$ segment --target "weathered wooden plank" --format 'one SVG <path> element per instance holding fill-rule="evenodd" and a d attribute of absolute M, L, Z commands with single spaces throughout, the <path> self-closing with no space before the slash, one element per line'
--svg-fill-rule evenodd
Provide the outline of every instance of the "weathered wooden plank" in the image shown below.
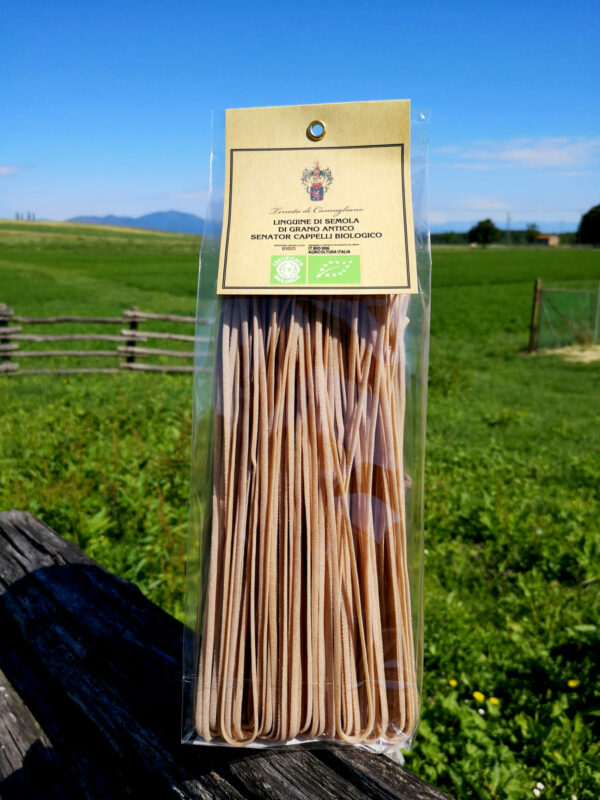
<path fill-rule="evenodd" d="M 18 334 L 22 330 L 22 326 L 12 326 L 4 325 L 0 327 L 0 339 L 6 336 L 10 336 L 14 338 L 14 334 Z"/>
<path fill-rule="evenodd" d="M 181 625 L 144 598 L 137 588 L 102 569 L 71 542 L 63 539 L 29 514 L 21 512 L 0 513 L 0 629 L 8 640 L 9 662 L 0 664 L 57 753 L 79 746 L 78 764 L 106 763 L 111 782 L 117 775 L 120 789 L 134 797 L 242 800 L 246 798 L 314 799 L 327 798 L 407 800 L 446 798 L 415 779 L 404 780 L 404 771 L 383 757 L 355 750 L 326 753 L 292 749 L 248 751 L 218 747 L 184 746 L 179 743 Z M 116 792 L 103 795 L 108 798 L 122 796 Z M 42 800 L 52 796 L 50 785 Z M 26 679 L 33 669 L 36 679 Z M 7 658 L 3 647 L 0 658 Z"/>
<path fill-rule="evenodd" d="M 0 786 L 2 781 L 23 768 L 27 754 L 31 748 L 38 745 L 44 750 L 49 751 L 51 746 L 47 738 L 0 667 L 0 741 L 3 745 L 0 749 Z"/>
<path fill-rule="evenodd" d="M 100 323 L 123 324 L 124 320 L 123 317 L 90 317 L 70 315 L 62 315 L 64 316 L 46 317 L 12 316 L 11 318 L 14 322 L 26 324 L 35 323 L 62 323 L 79 322 Z"/>
<path fill-rule="evenodd" d="M 0 362 L 0 373 L 14 373 L 18 372 L 19 368 L 18 364 L 6 361 L 4 362 Z"/>
<path fill-rule="evenodd" d="M 21 370 L 16 371 L 19 365 L 15 364 L 15 374 L 22 375 L 48 375 L 52 374 L 56 375 L 85 374 L 99 373 L 104 374 L 117 374 L 121 371 L 117 368 L 79 368 L 53 369 L 49 368 L 43 369 Z"/>
<path fill-rule="evenodd" d="M 0 354 L 9 352 L 13 352 L 19 348 L 19 344 L 7 343 L 0 343 Z"/>
<path fill-rule="evenodd" d="M 127 340 L 121 335 L 117 334 L 102 334 L 96 333 L 94 334 L 51 335 L 35 334 L 20 334 L 12 335 L 11 339 L 17 341 L 44 342 L 73 341 L 105 341 L 121 343 Z M 140 340 L 145 341 L 144 335 L 140 334 Z M 6 332 L 3 329 L 2 333 Z M 15 330 L 22 330 L 20 328 Z"/>
<path fill-rule="evenodd" d="M 72 800 L 77 797 L 83 800 L 124 800 L 131 797 L 131 792 L 119 771 L 117 761 L 86 720 L 76 716 L 72 718 L 63 698 L 57 699 L 37 677 L 15 646 L 10 625 L 3 627 L 0 654 L 0 797 L 4 800 Z M 38 712 L 35 717 L 24 703 L 7 676 L 9 672 L 18 677 L 21 692 L 36 698 Z M 85 752 L 81 746 L 82 739 L 86 742 Z"/>
<path fill-rule="evenodd" d="M 17 354 L 17 358 L 28 357 L 67 357 L 71 356 L 82 357 L 119 357 L 122 355 L 116 350 L 49 350 L 23 351 L 19 350 Z"/>
<path fill-rule="evenodd" d="M 120 363 L 120 368 L 124 370 L 139 371 L 164 372 L 173 372 L 190 373 L 194 371 L 194 367 L 192 366 L 161 365 L 133 363 Z"/>
<path fill-rule="evenodd" d="M 211 341 L 211 337 L 197 337 L 189 335 L 169 333 L 165 332 L 135 331 L 127 329 L 123 329 L 120 334 L 124 337 L 130 338 L 145 342 L 146 338 L 172 340 L 186 342 L 207 342 Z"/>
<path fill-rule="evenodd" d="M 400 789 L 405 793 L 400 796 L 416 800 L 451 800 L 447 795 L 428 785 L 406 770 L 401 770 L 388 758 L 373 759 L 368 752 L 339 747 L 315 751 L 317 758 L 347 779 L 360 784 L 363 790 L 379 800 L 396 800 Z"/>
<path fill-rule="evenodd" d="M 156 320 L 178 322 L 193 323 L 197 322 L 194 316 L 185 316 L 170 314 L 166 314 L 143 312 L 136 310 L 124 310 L 123 315 L 129 320 L 134 320 L 141 322 L 148 320 Z"/>
<path fill-rule="evenodd" d="M 196 774 L 179 763 L 179 667 L 181 643 L 181 626 L 146 600 L 135 587 L 107 573 L 73 545 L 27 515 L 11 512 L 0 515 L 0 627 L 12 625 L 21 637 L 17 646 L 29 650 L 29 657 L 44 673 L 44 697 L 51 691 L 79 713 L 81 725 L 90 724 L 110 751 L 134 796 L 193 798 L 237 798 L 241 797 L 225 778 L 215 782 L 211 763 Z M 21 691 L 18 674 L 10 676 L 16 688 Z M 27 705 L 35 709 L 36 697 L 26 698 Z M 142 788 L 153 786 L 152 794 L 140 794 Z"/>
<path fill-rule="evenodd" d="M 331 770 L 324 770 L 313 754 L 306 750 L 299 750 L 293 754 L 293 770 L 290 770 L 289 752 L 275 750 L 266 752 L 249 759 L 231 765 L 231 770 L 250 795 L 266 796 L 275 800 L 306 800 L 306 798 L 323 798 L 327 800 L 366 800 L 368 796 L 351 783 Z"/>
<path fill-rule="evenodd" d="M 133 355 L 137 356 L 152 355 L 172 357 L 193 358 L 194 354 L 192 351 L 172 350 L 168 350 L 153 348 L 118 346 L 117 351 L 123 355 Z"/>

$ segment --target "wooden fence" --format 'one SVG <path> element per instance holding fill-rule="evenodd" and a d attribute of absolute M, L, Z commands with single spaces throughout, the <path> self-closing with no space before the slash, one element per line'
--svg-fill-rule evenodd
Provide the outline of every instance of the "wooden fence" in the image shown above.
<path fill-rule="evenodd" d="M 143 312 L 135 307 L 124 311 L 121 317 L 89 317 L 77 316 L 31 317 L 15 315 L 13 309 L 0 303 L 0 375 L 66 374 L 81 373 L 118 373 L 122 371 L 142 371 L 184 373 L 193 372 L 194 342 L 208 343 L 210 338 L 193 336 L 195 317 Z M 84 368 L 79 365 L 67 368 L 54 366 L 40 369 L 22 369 L 20 360 L 34 358 L 103 359 L 112 358 L 122 359 L 117 367 L 93 366 Z M 57 334 L 23 333 L 24 327 L 31 325 L 44 325 L 57 323 L 96 324 L 122 327 L 115 333 L 84 332 Z M 110 349 L 29 349 L 31 343 L 110 342 L 117 346 Z M 174 323 L 173 327 L 185 325 L 192 333 L 142 330 L 138 327 L 143 323 L 152 323 L 156 321 Z M 162 346 L 152 347 L 156 340 L 190 344 L 187 349 L 166 349 Z M 161 358 L 160 363 L 152 362 L 148 358 Z M 181 362 L 172 364 L 172 359 Z"/>

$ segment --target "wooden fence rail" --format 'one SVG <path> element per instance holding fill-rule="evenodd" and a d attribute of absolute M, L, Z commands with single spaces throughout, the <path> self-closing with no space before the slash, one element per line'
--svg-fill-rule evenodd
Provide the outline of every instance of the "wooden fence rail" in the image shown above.
<path fill-rule="evenodd" d="M 74 315 L 47 317 L 31 317 L 18 315 L 6 305 L 0 303 L 0 375 L 10 376 L 40 374 L 115 373 L 122 371 L 138 371 L 188 373 L 193 372 L 193 360 L 194 354 L 192 349 L 165 349 L 161 347 L 141 347 L 150 340 L 208 344 L 210 337 L 170 331 L 148 331 L 139 329 L 140 323 L 167 322 L 188 327 L 196 322 L 193 316 L 144 312 L 135 307 L 125 310 L 121 317 L 89 317 Z M 115 325 L 122 326 L 117 333 L 83 333 L 63 334 L 23 333 L 23 327 L 31 324 L 40 325 L 58 323 L 85 323 Z M 38 369 L 21 369 L 20 360 L 31 358 L 118 358 L 122 361 L 114 368 L 101 365 L 85 368 L 78 365 L 65 367 L 61 365 Z M 117 344 L 114 349 L 21 349 L 32 344 L 53 342 L 109 342 Z M 148 357 L 157 357 L 162 360 L 158 363 L 148 362 Z M 178 363 L 163 362 L 163 359 L 177 359 Z M 200 320 L 200 324 L 210 325 L 210 320 Z M 188 360 L 187 364 L 181 364 L 181 359 Z"/>

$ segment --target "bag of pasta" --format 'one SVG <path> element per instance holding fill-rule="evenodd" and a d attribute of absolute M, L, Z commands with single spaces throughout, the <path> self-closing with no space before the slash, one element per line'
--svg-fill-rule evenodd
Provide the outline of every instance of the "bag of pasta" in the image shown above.
<path fill-rule="evenodd" d="M 422 520 L 424 436 L 429 318 L 430 247 L 425 207 L 427 115 L 411 113 L 408 100 L 226 111 L 225 150 L 213 148 L 210 206 L 202 246 L 198 301 L 184 687 L 184 742 L 268 746 L 325 741 L 351 744 L 389 752 L 409 746 L 419 718 L 422 650 Z"/>

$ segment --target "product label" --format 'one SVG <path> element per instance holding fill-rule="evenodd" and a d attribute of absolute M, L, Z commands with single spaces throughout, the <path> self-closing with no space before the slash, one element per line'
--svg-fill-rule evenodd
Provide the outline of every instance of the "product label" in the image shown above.
<path fill-rule="evenodd" d="M 410 101 L 385 101 L 271 108 L 238 109 L 226 111 L 226 175 L 224 215 L 217 291 L 222 294 L 364 294 L 417 292 L 416 265 L 410 179 Z"/>

